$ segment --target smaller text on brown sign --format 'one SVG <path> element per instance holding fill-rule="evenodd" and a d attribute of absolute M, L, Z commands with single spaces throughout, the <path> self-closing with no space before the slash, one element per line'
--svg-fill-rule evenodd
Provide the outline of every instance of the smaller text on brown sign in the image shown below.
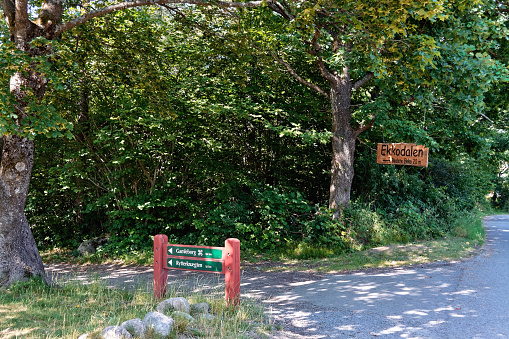
<path fill-rule="evenodd" d="M 429 149 L 422 145 L 411 144 L 407 143 L 379 143 L 377 147 L 377 164 L 406 165 L 424 167 L 428 167 L 428 157 Z"/>

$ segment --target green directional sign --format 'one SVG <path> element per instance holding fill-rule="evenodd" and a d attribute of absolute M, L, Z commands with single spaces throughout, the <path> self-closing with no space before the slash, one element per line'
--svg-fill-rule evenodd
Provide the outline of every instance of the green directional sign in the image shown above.
<path fill-rule="evenodd" d="M 173 268 L 184 269 L 205 271 L 214 272 L 222 272 L 222 262 L 217 261 L 199 260 L 184 259 L 168 258 L 167 261 L 167 268 Z"/>
<path fill-rule="evenodd" d="M 170 256 L 194 257 L 202 258 L 215 259 L 222 259 L 222 250 L 217 248 L 196 247 L 184 246 L 174 246 L 168 245 L 167 250 L 167 255 Z"/>

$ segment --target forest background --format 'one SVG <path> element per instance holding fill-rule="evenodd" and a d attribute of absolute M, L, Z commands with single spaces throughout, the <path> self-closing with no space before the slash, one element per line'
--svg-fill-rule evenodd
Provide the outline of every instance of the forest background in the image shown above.
<path fill-rule="evenodd" d="M 245 9 L 194 8 L 183 4 L 125 10 L 89 21 L 51 41 L 52 55 L 36 65 L 50 82 L 43 101 L 29 107 L 35 112 L 25 126 L 36 142 L 36 152 L 26 212 L 39 249 L 63 248 L 76 249 L 82 240 L 107 235 L 110 241 L 99 250 L 112 256 L 151 250 L 153 234 L 167 234 L 171 243 L 221 246 L 225 238 L 236 237 L 252 252 L 276 252 L 301 246 L 323 247 L 337 253 L 386 244 L 441 237 L 453 232 L 454 220 L 483 209 L 509 207 L 509 188 L 506 176 L 508 156 L 508 54 L 506 8 L 504 2 L 452 1 L 409 2 L 407 27 L 397 27 L 388 0 L 386 12 L 381 5 L 351 9 L 382 19 L 368 29 L 385 38 L 383 48 L 371 41 L 347 57 L 332 48 L 322 56 L 328 68 L 349 66 L 370 71 L 365 86 L 352 92 L 351 103 L 353 124 L 368 127 L 357 138 L 351 199 L 335 219 L 329 200 L 331 176 L 331 103 L 327 96 L 313 89 L 328 87 L 316 64 L 316 52 L 302 41 L 327 43 L 327 36 L 314 40 L 308 23 L 320 17 L 317 8 L 340 8 L 340 2 L 303 2 L 295 19 L 289 21 L 267 8 Z M 410 142 L 430 147 L 429 168 L 376 165 L 376 145 L 380 142 Z M 9 27 L 0 20 L 1 55 L 0 87 L 8 90 L 10 77 L 34 61 L 9 43 Z M 346 41 L 360 42 L 366 28 L 358 17 L 347 15 L 342 25 L 354 31 Z M 9 91 L 1 92 L 0 134 L 10 133 Z M 39 106 L 44 106 L 45 116 L 36 113 Z M 42 38 L 31 43 L 48 44 Z"/>

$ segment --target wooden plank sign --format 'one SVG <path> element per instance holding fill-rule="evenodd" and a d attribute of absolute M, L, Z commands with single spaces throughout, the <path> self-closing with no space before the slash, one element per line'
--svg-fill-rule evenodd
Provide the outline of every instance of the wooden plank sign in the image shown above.
<path fill-rule="evenodd" d="M 380 164 L 406 165 L 424 167 L 428 167 L 428 158 L 429 148 L 427 148 L 423 145 L 419 145 L 407 143 L 379 143 L 377 147 L 377 163 Z"/>
<path fill-rule="evenodd" d="M 154 238 L 154 278 L 153 280 L 154 298 L 161 298 L 166 294 L 168 269 L 187 270 L 225 274 L 225 297 L 228 305 L 237 305 L 240 300 L 240 241 L 234 238 L 230 238 L 225 241 L 225 247 L 218 247 L 187 245 L 168 244 L 168 237 L 165 235 L 156 235 Z"/>
<path fill-rule="evenodd" d="M 200 260 L 177 258 L 168 258 L 164 267 L 167 268 L 187 270 L 206 271 L 210 272 L 223 273 L 223 263 L 219 261 L 209 260 Z"/>
<path fill-rule="evenodd" d="M 179 245 L 167 244 L 167 255 L 170 256 L 195 257 L 213 259 L 222 259 L 222 253 L 223 247 L 194 246 L 196 245 Z"/>

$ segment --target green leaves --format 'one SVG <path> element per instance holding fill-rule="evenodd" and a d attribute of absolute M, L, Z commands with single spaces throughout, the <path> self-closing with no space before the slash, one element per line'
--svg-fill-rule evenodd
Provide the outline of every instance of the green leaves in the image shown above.
<path fill-rule="evenodd" d="M 330 221 L 330 214 L 316 206 L 327 201 L 330 160 L 330 102 L 286 75 L 268 52 L 272 51 L 291 65 L 302 78 L 327 90 L 329 84 L 315 63 L 321 60 L 332 74 L 347 74 L 352 84 L 372 71 L 376 78 L 354 91 L 351 98 L 352 128 L 364 127 L 375 117 L 374 129 L 361 135 L 356 153 L 360 159 L 354 193 L 381 210 L 381 215 L 398 226 L 392 235 L 434 237 L 445 229 L 438 219 L 456 208 L 471 208 L 487 187 L 473 188 L 488 170 L 470 181 L 458 175 L 487 161 L 491 140 L 496 133 L 486 119 L 480 119 L 486 112 L 485 98 L 497 83 L 508 80 L 507 68 L 496 57 L 505 25 L 486 15 L 480 1 L 461 1 L 453 4 L 443 1 L 384 0 L 376 3 L 368 1 L 294 1 L 289 6 L 295 20 L 287 21 L 266 8 L 235 11 L 233 16 L 215 9 L 196 10 L 183 5 L 173 17 L 154 9 L 132 10 L 93 20 L 64 35 L 44 58 L 30 58 L 16 51 L 5 39 L 0 57 L 0 80 L 6 89 L 11 75 L 32 65 L 49 81 L 48 93 L 41 101 L 32 95 L 26 109 L 29 116 L 18 124 L 10 93 L 0 92 L 0 133 L 21 133 L 41 137 L 30 207 L 36 234 L 48 244 L 67 244 L 72 238 L 103 233 L 115 234 L 113 250 L 149 246 L 149 236 L 159 232 L 171 233 L 176 240 L 220 245 L 225 236 L 237 236 L 263 251 L 296 241 L 319 242 L 342 247 L 356 231 Z M 381 169 L 373 165 L 373 147 L 380 141 L 402 141 L 422 143 L 431 148 L 434 170 Z M 378 216 L 369 208 L 344 216 L 363 226 Z M 491 119 L 498 123 L 499 99 L 493 92 Z M 360 238 L 369 241 L 368 228 L 357 230 Z M 452 179 L 447 183 L 438 182 L 436 178 L 446 175 Z M 416 225 L 434 224 L 421 232 Z M 51 43 L 40 39 L 33 44 L 41 46 Z M 468 161 L 471 156 L 479 157 L 479 163 Z M 65 135 L 73 140 L 53 141 Z M 458 200 L 445 206 L 449 196 Z M 58 234 L 64 223 L 66 235 Z M 470 164 L 459 168 L 459 162 Z"/>
<path fill-rule="evenodd" d="M 0 85 L 2 89 L 0 93 L 0 135 L 7 134 L 18 134 L 32 139 L 41 133 L 53 137 L 70 136 L 67 130 L 72 129 L 72 125 L 67 121 L 62 113 L 57 111 L 53 104 L 55 99 L 51 97 L 53 91 L 61 91 L 66 89 L 59 74 L 56 70 L 59 62 L 65 62 L 65 60 L 54 58 L 57 54 L 58 44 L 50 42 L 43 38 L 34 39 L 31 44 L 35 47 L 47 46 L 44 48 L 53 49 L 53 54 L 32 57 L 18 50 L 13 43 L 4 38 L 0 46 Z M 26 77 L 30 77 L 33 71 L 45 79 L 47 83 L 46 96 L 42 97 L 32 89 L 24 87 L 25 93 L 22 116 L 14 109 L 20 105 L 9 91 L 9 83 L 11 78 L 17 74 Z"/>

